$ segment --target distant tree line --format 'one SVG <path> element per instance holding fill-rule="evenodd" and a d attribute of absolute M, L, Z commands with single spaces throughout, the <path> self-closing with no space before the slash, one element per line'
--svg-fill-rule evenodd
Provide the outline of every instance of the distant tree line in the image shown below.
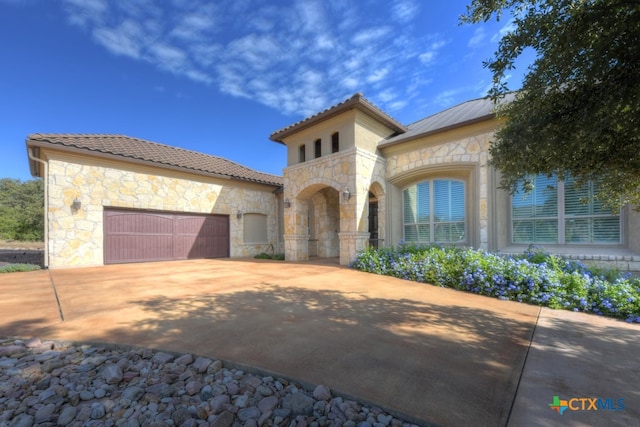
<path fill-rule="evenodd" d="M 0 181 L 0 239 L 26 241 L 42 241 L 44 233 L 44 192 L 43 181 L 39 179 L 22 182 L 21 180 L 3 177 Z"/>

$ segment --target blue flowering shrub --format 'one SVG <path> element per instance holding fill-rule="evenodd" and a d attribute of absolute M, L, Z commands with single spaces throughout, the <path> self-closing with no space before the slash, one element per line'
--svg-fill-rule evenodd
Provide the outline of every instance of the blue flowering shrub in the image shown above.
<path fill-rule="evenodd" d="M 531 247 L 520 256 L 503 256 L 481 250 L 453 247 L 401 245 L 396 248 L 369 248 L 357 256 L 351 267 L 362 271 L 447 287 L 493 297 L 550 307 L 556 309 L 565 309 L 592 313 L 625 319 L 629 322 L 640 322 L 640 279 L 611 270 L 588 268 L 583 264 L 546 253 L 539 248 Z"/>

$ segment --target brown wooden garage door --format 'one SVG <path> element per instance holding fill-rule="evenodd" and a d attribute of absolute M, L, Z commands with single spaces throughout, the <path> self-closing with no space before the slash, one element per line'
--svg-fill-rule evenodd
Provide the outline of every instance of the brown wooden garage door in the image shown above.
<path fill-rule="evenodd" d="M 229 217 L 225 215 L 207 215 L 116 209 L 104 209 L 104 264 L 207 258 L 220 258 L 229 256 Z"/>

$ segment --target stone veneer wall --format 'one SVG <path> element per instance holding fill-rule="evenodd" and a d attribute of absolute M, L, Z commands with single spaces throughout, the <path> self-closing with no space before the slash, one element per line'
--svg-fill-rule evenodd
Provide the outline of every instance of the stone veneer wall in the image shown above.
<path fill-rule="evenodd" d="M 357 251 L 364 249 L 369 237 L 367 224 L 368 214 L 368 196 L 369 190 L 374 182 L 378 183 L 378 192 L 384 188 L 384 160 L 380 157 L 358 148 L 351 149 L 288 167 L 284 171 L 284 197 L 292 202 L 291 207 L 285 210 L 285 254 L 287 259 L 296 261 L 308 259 L 308 241 L 309 237 L 307 225 L 309 202 L 317 192 L 327 187 L 333 188 L 338 194 L 337 204 L 333 205 L 335 209 L 339 209 L 340 263 L 347 264 L 355 258 Z M 316 229 L 316 237 L 329 235 L 336 230 Z M 352 195 L 348 201 L 342 200 L 341 194 L 347 187 Z M 384 198 L 384 194 L 377 194 L 379 199 Z M 333 254 L 333 250 L 328 250 L 327 255 Z M 323 244 L 318 240 L 318 246 Z M 384 220 L 384 216 L 380 220 Z"/>
<path fill-rule="evenodd" d="M 434 177 L 458 177 L 460 170 L 471 167 L 473 171 L 466 180 L 466 203 L 471 205 L 467 210 L 473 217 L 467 218 L 468 226 L 474 228 L 474 220 L 480 230 L 474 230 L 477 238 L 470 237 L 471 243 L 478 247 L 487 249 L 489 236 L 489 168 L 487 164 L 489 143 L 493 133 L 493 128 L 486 128 L 479 131 L 466 131 L 450 132 L 440 136 L 430 137 L 409 142 L 404 145 L 383 149 L 387 160 L 386 165 L 387 179 L 398 186 L 399 195 L 395 203 L 402 204 L 401 190 L 410 184 Z M 402 238 L 401 226 L 393 228 L 397 232 L 392 237 L 391 245 L 397 244 Z M 401 222 L 403 217 L 398 213 L 395 217 Z"/>
<path fill-rule="evenodd" d="M 116 207 L 181 212 L 230 215 L 230 257 L 250 256 L 269 249 L 269 245 L 278 246 L 277 202 L 273 187 L 223 179 L 219 179 L 148 167 L 107 161 L 99 161 L 56 153 L 48 153 L 49 161 L 48 179 L 49 191 L 48 221 L 49 227 L 49 240 L 48 244 L 50 267 L 90 266 L 103 264 L 103 207 Z M 263 244 L 244 244 L 242 220 L 236 217 L 236 212 L 249 213 L 259 213 L 267 215 L 268 241 Z M 76 212 L 69 207 L 75 198 L 81 201 L 82 207 Z"/>

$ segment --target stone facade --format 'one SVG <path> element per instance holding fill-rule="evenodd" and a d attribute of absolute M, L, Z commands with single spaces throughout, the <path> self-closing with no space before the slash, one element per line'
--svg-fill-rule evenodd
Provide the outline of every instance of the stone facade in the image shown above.
<path fill-rule="evenodd" d="M 297 261 L 309 259 L 310 253 L 322 257 L 340 257 L 340 264 L 347 264 L 354 259 L 357 252 L 365 248 L 369 241 L 368 222 L 368 208 L 369 192 L 375 182 L 378 200 L 384 200 L 384 159 L 355 147 L 350 149 L 291 166 L 284 170 L 284 199 L 290 201 L 291 206 L 285 209 L 285 256 L 287 260 Z M 347 190 L 350 197 L 344 196 Z"/>
<path fill-rule="evenodd" d="M 420 138 L 402 145 L 383 149 L 386 160 L 386 178 L 393 186 L 397 201 L 402 199 L 401 191 L 406 187 L 431 178 L 455 178 L 465 182 L 467 213 L 467 222 L 468 234 L 466 244 L 488 250 L 489 244 L 490 212 L 489 213 L 490 197 L 489 185 L 491 170 L 488 164 L 488 150 L 490 141 L 493 135 L 494 125 L 483 124 L 468 129 L 454 131 L 430 137 Z M 391 244 L 396 245 L 403 239 L 399 218 L 397 226 L 391 228 Z M 396 203 L 394 217 L 401 218 L 401 205 Z"/>
<path fill-rule="evenodd" d="M 103 216 L 105 207 L 117 207 L 164 211 L 230 215 L 230 257 L 252 256 L 257 253 L 277 248 L 279 243 L 278 202 L 272 187 L 238 181 L 195 175 L 174 171 L 109 161 L 103 161 L 48 151 L 48 186 L 49 198 L 47 218 L 49 230 L 48 243 L 50 267 L 91 266 L 103 264 Z M 242 218 L 236 217 L 238 213 L 259 213 L 267 216 L 268 242 L 245 244 L 243 237 Z M 81 202 L 81 208 L 77 210 L 70 208 L 75 199 Z"/>

